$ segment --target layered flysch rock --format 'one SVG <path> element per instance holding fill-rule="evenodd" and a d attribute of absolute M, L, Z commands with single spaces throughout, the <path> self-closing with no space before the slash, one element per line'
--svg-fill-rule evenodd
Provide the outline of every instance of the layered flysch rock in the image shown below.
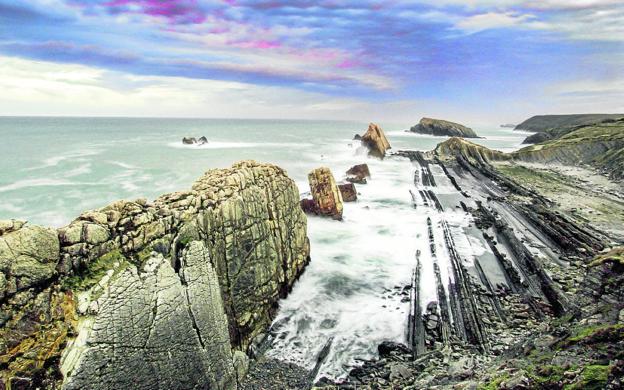
<path fill-rule="evenodd" d="M 477 134 L 472 129 L 457 123 L 443 120 L 428 118 L 422 118 L 418 124 L 410 128 L 410 132 L 429 135 L 440 136 L 460 137 L 467 138 L 478 138 Z"/>
<path fill-rule="evenodd" d="M 126 388 L 235 389 L 245 372 L 247 350 L 271 322 L 279 298 L 285 296 L 309 260 L 309 244 L 306 233 L 306 218 L 299 206 L 299 193 L 293 181 L 279 167 L 247 161 L 235 164 L 231 169 L 209 171 L 193 185 L 192 190 L 165 195 L 151 203 L 119 201 L 101 209 L 84 213 L 68 226 L 55 231 L 14 221 L 0 223 L 0 295 L 1 301 L 0 336 L 1 388 Z"/>
<path fill-rule="evenodd" d="M 381 127 L 374 123 L 370 123 L 366 133 L 361 137 L 361 141 L 364 146 L 368 148 L 368 152 L 369 156 L 380 158 L 384 157 L 387 150 L 391 149 L 390 143 L 387 139 L 383 130 Z"/>
<path fill-rule="evenodd" d="M 331 217 L 338 220 L 342 219 L 343 205 L 343 201 L 341 193 L 329 168 L 322 167 L 316 169 L 309 173 L 308 178 L 311 191 L 316 212 L 319 214 Z"/>

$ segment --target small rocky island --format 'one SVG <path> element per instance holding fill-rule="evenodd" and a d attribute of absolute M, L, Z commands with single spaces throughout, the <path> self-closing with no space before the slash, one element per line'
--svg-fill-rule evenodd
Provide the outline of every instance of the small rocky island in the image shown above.
<path fill-rule="evenodd" d="M 479 138 L 477 134 L 472 129 L 460 124 L 444 120 L 428 118 L 422 118 L 418 124 L 410 128 L 409 131 L 411 132 L 428 135 L 470 138 Z"/>

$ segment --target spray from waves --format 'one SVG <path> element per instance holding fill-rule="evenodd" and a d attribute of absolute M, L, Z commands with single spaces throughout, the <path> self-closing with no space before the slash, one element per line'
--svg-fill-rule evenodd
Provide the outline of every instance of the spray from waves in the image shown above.
<path fill-rule="evenodd" d="M 260 142 L 231 142 L 209 141 L 208 143 L 199 145 L 195 144 L 184 144 L 180 142 L 173 142 L 167 143 L 167 146 L 178 149 L 202 150 L 207 149 L 224 149 L 247 148 L 281 148 L 279 147 L 288 148 L 305 148 L 313 146 L 309 143 L 282 143 Z"/>
<path fill-rule="evenodd" d="M 61 179 L 42 178 L 40 179 L 30 179 L 20 180 L 10 184 L 4 186 L 0 186 L 0 192 L 12 191 L 35 187 L 60 186 L 81 185 L 84 183 L 79 183 L 71 182 L 67 180 Z"/>
<path fill-rule="evenodd" d="M 43 160 L 43 164 L 36 166 L 23 169 L 27 171 L 43 169 L 57 166 L 61 163 L 68 160 L 72 160 L 87 161 L 83 158 L 97 155 L 102 153 L 104 151 L 90 148 L 85 149 L 67 153 L 62 155 L 56 155 L 52 157 L 47 158 Z"/>

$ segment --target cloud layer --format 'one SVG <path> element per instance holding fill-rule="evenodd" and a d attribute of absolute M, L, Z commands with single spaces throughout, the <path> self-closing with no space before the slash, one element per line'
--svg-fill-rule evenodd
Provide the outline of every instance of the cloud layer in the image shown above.
<path fill-rule="evenodd" d="M 19 2 L 0 0 L 0 54 L 5 56 L 5 68 L 19 61 L 41 62 L 66 66 L 82 66 L 91 71 L 117 75 L 114 85 L 98 84 L 109 90 L 137 89 L 130 79 L 169 81 L 179 89 L 185 80 L 242 85 L 258 91 L 267 90 L 290 99 L 297 93 L 336 102 L 358 102 L 363 105 L 445 101 L 452 107 L 472 106 L 476 98 L 483 103 L 559 95 L 561 85 L 590 86 L 611 82 L 619 89 L 624 52 L 624 5 L 621 1 L 601 0 L 470 0 L 426 0 L 418 1 L 396 0 L 297 0 L 287 1 L 265 0 L 34 0 Z M 16 72 L 3 72 L 0 79 L 5 84 L 11 84 L 10 75 Z M 613 90 L 605 94 L 605 105 L 612 105 Z M 596 87 L 587 90 L 595 97 Z M 189 97 L 198 92 L 190 87 Z M 233 93 L 231 104 L 237 103 Z"/>

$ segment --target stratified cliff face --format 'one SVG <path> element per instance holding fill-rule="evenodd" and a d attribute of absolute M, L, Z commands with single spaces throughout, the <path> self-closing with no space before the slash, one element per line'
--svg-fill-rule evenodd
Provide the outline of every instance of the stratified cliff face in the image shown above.
<path fill-rule="evenodd" d="M 445 136 L 469 138 L 478 138 L 477 134 L 472 129 L 457 123 L 443 120 L 427 118 L 422 118 L 418 124 L 410 128 L 410 131 L 422 134 L 427 134 L 437 136 Z"/>
<path fill-rule="evenodd" d="M 192 190 L 165 195 L 150 203 L 120 201 L 98 210 L 84 213 L 68 226 L 55 231 L 14 221 L 0 223 L 0 297 L 2 304 L 0 336 L 1 381 L 5 388 L 125 388 L 235 389 L 245 370 L 247 350 L 255 336 L 263 332 L 270 323 L 279 299 L 287 294 L 309 260 L 309 244 L 306 233 L 306 218 L 299 206 L 299 192 L 293 181 L 279 167 L 247 161 L 236 164 L 230 169 L 209 171 L 193 185 Z"/>

